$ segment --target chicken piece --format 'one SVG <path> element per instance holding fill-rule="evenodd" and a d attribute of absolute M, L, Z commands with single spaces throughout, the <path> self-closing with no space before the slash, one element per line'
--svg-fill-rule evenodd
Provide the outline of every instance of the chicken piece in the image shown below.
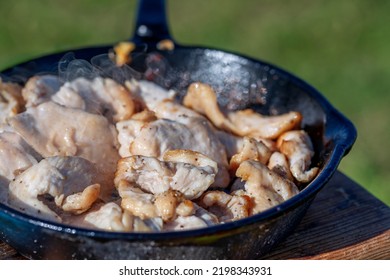
<path fill-rule="evenodd" d="M 157 120 L 157 118 L 154 112 L 147 109 L 146 109 L 142 111 L 133 115 L 131 118 L 133 120 L 147 122 L 151 122 Z"/>
<path fill-rule="evenodd" d="M 314 167 L 310 168 L 311 164 L 311 160 L 314 154 L 312 143 L 309 136 L 306 132 L 302 130 L 296 131 L 290 131 L 283 134 L 279 137 L 277 141 L 277 145 L 280 151 L 285 154 L 288 159 L 291 173 L 297 181 L 303 183 L 307 183 L 311 181 L 317 175 L 318 171 L 318 167 Z"/>
<path fill-rule="evenodd" d="M 140 133 L 141 130 L 148 122 L 137 120 L 130 119 L 130 120 L 123 121 L 116 123 L 116 128 L 118 132 L 118 141 L 120 145 L 119 152 L 119 154 L 122 158 L 131 156 L 130 150 L 130 146 L 134 140 Z"/>
<path fill-rule="evenodd" d="M 140 187 L 143 191 L 155 194 L 164 193 L 170 189 L 178 191 L 183 194 L 186 199 L 194 199 L 199 197 L 214 181 L 215 175 L 216 175 L 213 168 L 209 166 L 199 167 L 187 163 L 179 162 L 164 162 L 152 157 L 138 156 L 132 156 L 130 157 L 119 160 L 115 180 L 115 185 L 118 187 L 121 180 L 125 180 L 134 187 Z"/>
<path fill-rule="evenodd" d="M 237 136 L 227 132 L 220 130 L 216 130 L 216 134 L 218 138 L 225 148 L 227 157 L 229 160 L 242 149 L 243 143 L 243 137 Z"/>
<path fill-rule="evenodd" d="M 74 213 L 87 210 L 98 197 L 96 194 L 100 191 L 100 187 L 93 184 L 101 184 L 102 188 L 110 187 L 107 183 L 99 170 L 94 164 L 87 160 L 80 157 L 49 157 L 32 166 L 19 175 L 10 183 L 9 188 L 10 192 L 9 203 L 28 213 L 52 220 L 62 220 L 57 214 L 61 208 L 66 211 L 68 209 Z M 54 198 L 54 205 L 51 201 L 48 197 Z M 63 209 L 64 204 L 66 209 Z"/>
<path fill-rule="evenodd" d="M 164 119 L 181 122 L 184 124 L 188 123 L 189 118 L 201 118 L 203 121 L 208 122 L 208 120 L 206 119 L 200 114 L 179 104 L 172 101 L 172 100 L 167 99 L 157 103 L 154 107 L 154 111 L 157 117 L 157 118 Z"/>
<path fill-rule="evenodd" d="M 250 109 L 233 112 L 228 113 L 228 118 L 235 128 L 234 133 L 241 136 L 248 136 L 252 137 L 256 139 L 258 137 L 266 139 L 275 139 L 283 133 L 299 126 L 302 119 L 302 115 L 298 112 L 291 112 L 275 116 L 265 116 L 261 115 Z"/>
<path fill-rule="evenodd" d="M 195 213 L 195 204 L 190 200 L 185 199 L 177 206 L 176 210 L 176 214 L 184 217 L 192 215 Z"/>
<path fill-rule="evenodd" d="M 192 83 L 188 88 L 187 93 L 183 100 L 183 104 L 199 113 L 204 115 L 218 128 L 229 131 L 230 132 L 235 129 L 230 127 L 231 125 L 227 120 L 225 116 L 221 111 L 218 105 L 216 93 L 214 91 L 209 85 L 201 83 Z"/>
<path fill-rule="evenodd" d="M 109 123 L 106 118 L 98 115 L 92 114 L 76 109 L 67 108 L 52 102 L 47 102 L 35 107 L 30 107 L 24 112 L 8 120 L 9 124 L 16 132 L 22 136 L 24 140 L 40 154 L 44 157 L 57 156 L 79 156 L 97 164 L 98 168 L 108 176 L 112 178 L 116 168 L 117 161 L 119 157 L 117 150 L 117 133 L 114 126 Z"/>
<path fill-rule="evenodd" d="M 160 119 L 154 122 L 146 123 L 139 127 L 141 131 L 135 132 L 136 136 L 129 147 L 131 155 L 141 155 L 155 157 L 161 159 L 166 151 L 179 149 L 196 151 L 216 161 L 218 165 L 218 174 L 215 182 L 213 186 L 225 188 L 229 183 L 230 179 L 228 171 L 228 165 L 225 148 L 216 136 L 212 127 L 208 125 L 207 121 L 197 118 L 193 118 L 181 117 L 187 120 L 177 121 L 173 121 L 165 119 Z M 135 125 L 129 128 L 129 131 L 134 130 Z"/>
<path fill-rule="evenodd" d="M 267 139 L 275 139 L 282 133 L 296 127 L 300 124 L 302 117 L 300 113 L 296 112 L 292 112 L 276 116 L 263 116 L 250 109 L 233 112 L 228 112 L 226 116 L 221 110 L 218 105 L 216 93 L 209 85 L 200 83 L 194 83 L 189 86 L 186 95 L 183 100 L 183 104 L 188 107 L 193 109 L 199 113 L 205 115 L 216 127 L 239 136 L 249 136 L 253 138 L 261 137 Z"/>
<path fill-rule="evenodd" d="M 125 210 L 123 211 L 120 206 L 113 202 L 108 203 L 103 205 L 97 210 L 89 212 L 84 216 L 84 221 L 94 227 L 102 230 L 122 232 L 131 232 L 133 229 L 133 216 L 129 212 Z"/>
<path fill-rule="evenodd" d="M 155 107 L 163 100 L 173 100 L 176 94 L 173 90 L 167 90 L 152 82 L 144 80 L 136 81 L 135 79 L 130 81 L 125 81 L 125 85 L 130 91 L 136 95 L 139 100 L 142 100 L 143 106 L 152 111 L 155 111 Z"/>
<path fill-rule="evenodd" d="M 114 46 L 115 58 L 115 62 L 118 67 L 120 67 L 126 64 L 131 63 L 132 59 L 131 58 L 131 52 L 135 50 L 136 46 L 133 42 L 125 41 L 127 42 L 120 42 Z"/>
<path fill-rule="evenodd" d="M 75 224 L 75 219 L 69 221 L 72 223 L 79 226 L 81 224 L 85 227 L 93 228 L 97 228 L 103 230 L 113 231 L 118 232 L 157 232 L 161 231 L 163 226 L 163 222 L 161 218 L 157 218 L 147 219 L 143 220 L 138 217 L 133 216 L 129 211 L 123 210 L 120 206 L 113 202 L 109 202 L 100 206 L 93 210 L 91 210 L 84 216 L 82 221 L 76 220 L 79 223 Z"/>
<path fill-rule="evenodd" d="M 89 210 L 94 202 L 98 199 L 100 192 L 100 184 L 94 184 L 87 187 L 81 192 L 70 195 L 65 198 L 63 203 L 62 205 L 62 209 L 67 212 L 70 212 L 76 214 L 80 214 Z"/>
<path fill-rule="evenodd" d="M 254 138 L 244 137 L 242 145 L 240 152 L 236 154 L 231 158 L 230 163 L 230 171 L 234 174 L 237 169 L 242 162 L 249 159 L 259 161 L 264 164 L 267 164 L 272 152 L 261 142 L 255 140 Z"/>
<path fill-rule="evenodd" d="M 294 183 L 285 179 L 276 173 L 268 169 L 265 165 L 260 162 L 252 160 L 242 162 L 235 175 L 245 181 L 245 191 L 253 200 L 253 214 L 255 214 L 277 205 L 297 194 L 298 190 Z"/>
<path fill-rule="evenodd" d="M 24 101 L 22 97 L 21 92 L 22 88 L 18 84 L 12 83 L 8 83 L 2 82 L 0 77 L 0 124 L 4 124 L 7 118 L 14 116 L 19 113 L 24 109 Z"/>
<path fill-rule="evenodd" d="M 0 160 L 0 176 L 9 181 L 13 180 L 16 176 L 31 166 L 38 163 L 39 160 L 41 160 L 41 156 L 35 151 L 25 142 L 21 136 L 14 132 L 11 130 L 0 132 L 0 158 L 4 160 Z"/>
<path fill-rule="evenodd" d="M 239 193 L 233 194 L 231 195 L 221 191 L 207 191 L 201 198 L 201 204 L 204 208 L 218 217 L 219 222 L 223 223 L 236 220 L 250 216 L 252 205 L 251 199 L 248 195 Z"/>
<path fill-rule="evenodd" d="M 177 162 L 188 163 L 194 166 L 199 167 L 211 167 L 214 173 L 218 173 L 218 168 L 217 163 L 208 157 L 198 152 L 197 152 L 190 150 L 169 150 L 164 153 L 163 158 L 164 161 L 173 162 Z"/>
<path fill-rule="evenodd" d="M 218 220 L 216 216 L 203 208 L 194 203 L 195 211 L 193 215 L 189 216 L 179 216 L 174 220 L 165 224 L 163 229 L 164 231 L 187 230 L 199 228 L 206 227 L 218 224 Z"/>
<path fill-rule="evenodd" d="M 66 107 L 80 109 L 93 114 L 100 114 L 108 118 L 109 121 L 114 123 L 128 119 L 136 112 L 140 109 L 141 105 L 134 101 L 130 92 L 124 87 L 111 79 L 98 77 L 91 81 L 84 78 L 79 78 L 70 82 L 65 83 L 57 93 L 52 96 L 51 100 Z"/>
<path fill-rule="evenodd" d="M 162 193 L 156 194 L 146 193 L 141 189 L 133 186 L 128 182 L 124 180 L 121 180 L 118 185 L 118 190 L 119 194 L 122 199 L 121 204 L 122 208 L 128 211 L 135 216 L 139 217 L 144 220 L 157 217 L 161 217 L 165 221 L 171 220 L 178 215 L 187 216 L 193 214 L 193 206 L 191 201 L 184 199 L 182 194 L 177 191 L 170 189 Z"/>
<path fill-rule="evenodd" d="M 26 103 L 26 107 L 34 107 L 51 100 L 51 97 L 59 90 L 62 85 L 62 83 L 58 76 L 50 75 L 45 75 L 41 76 L 34 76 L 28 80 L 24 87 L 22 91 L 22 95 Z"/>
<path fill-rule="evenodd" d="M 154 199 L 155 199 L 153 194 L 144 192 L 141 188 L 135 187 L 131 184 L 125 180 L 118 181 L 117 187 L 119 194 L 122 199 L 121 202 L 121 207 L 126 210 L 130 212 L 132 215 L 140 217 L 142 219 L 153 218 L 158 216 L 157 210 L 154 204 Z"/>
<path fill-rule="evenodd" d="M 170 51 L 174 50 L 175 46 L 174 42 L 172 40 L 168 39 L 163 39 L 157 43 L 156 48 L 159 50 L 166 51 Z"/>
<path fill-rule="evenodd" d="M 268 163 L 268 168 L 283 177 L 291 181 L 295 180 L 290 171 L 288 160 L 285 155 L 279 152 L 274 152 L 271 156 Z"/>
<path fill-rule="evenodd" d="M 182 199 L 182 195 L 180 192 L 170 189 L 169 190 L 163 193 L 157 194 L 155 200 L 155 204 L 158 215 L 160 217 L 165 221 L 169 221 L 175 218 L 176 218 L 176 207 L 177 209 L 179 203 Z"/>

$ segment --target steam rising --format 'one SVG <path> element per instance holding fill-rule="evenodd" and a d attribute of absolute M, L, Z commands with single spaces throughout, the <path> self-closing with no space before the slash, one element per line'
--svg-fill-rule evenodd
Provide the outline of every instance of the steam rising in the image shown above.
<path fill-rule="evenodd" d="M 65 82 L 74 80 L 74 79 L 82 77 L 88 79 L 93 79 L 97 77 L 104 77 L 111 78 L 121 83 L 132 78 L 141 79 L 143 75 L 129 66 L 125 65 L 119 67 L 110 59 L 109 54 L 104 54 L 98 55 L 92 58 L 90 63 L 83 59 L 76 59 L 73 53 L 68 53 L 58 62 L 58 75 L 61 80 Z"/>

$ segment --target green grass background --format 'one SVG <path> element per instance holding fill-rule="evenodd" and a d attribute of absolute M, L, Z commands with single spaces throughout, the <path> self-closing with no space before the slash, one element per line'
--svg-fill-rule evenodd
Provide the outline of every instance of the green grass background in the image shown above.
<path fill-rule="evenodd" d="M 168 0 L 168 12 L 172 36 L 180 43 L 203 45 L 238 52 L 273 63 L 301 77 L 319 90 L 341 111 L 354 122 L 358 130 L 358 139 L 350 154 L 342 161 L 341 170 L 383 201 L 390 205 L 390 148 L 390 1 L 386 0 L 297 0 L 293 1 L 263 0 Z M 42 0 L 0 0 L 0 69 L 48 53 L 85 46 L 113 43 L 130 37 L 134 27 L 136 0 L 60 0 L 56 1 Z"/>

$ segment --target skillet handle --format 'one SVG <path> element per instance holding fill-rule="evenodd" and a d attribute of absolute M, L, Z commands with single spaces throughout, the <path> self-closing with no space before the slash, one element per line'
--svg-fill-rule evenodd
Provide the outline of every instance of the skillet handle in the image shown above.
<path fill-rule="evenodd" d="M 165 0 L 138 0 L 138 9 L 133 37 L 131 40 L 136 44 L 148 44 L 146 45 L 155 44 L 164 39 L 168 39 L 172 40 L 169 31 L 167 20 L 165 4 Z"/>

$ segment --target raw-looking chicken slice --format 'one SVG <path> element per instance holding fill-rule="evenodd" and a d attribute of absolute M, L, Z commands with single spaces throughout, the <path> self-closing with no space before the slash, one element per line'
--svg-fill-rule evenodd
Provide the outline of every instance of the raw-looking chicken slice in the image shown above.
<path fill-rule="evenodd" d="M 116 128 L 118 132 L 118 141 L 120 145 L 119 150 L 119 154 L 123 159 L 123 157 L 127 157 L 132 155 L 130 152 L 130 146 L 135 139 L 139 135 L 141 130 L 148 122 L 146 122 L 142 120 L 137 120 L 132 119 L 124 121 L 123 121 L 116 123 Z"/>
<path fill-rule="evenodd" d="M 19 113 L 24 109 L 24 105 L 25 103 L 21 94 L 22 89 L 18 84 L 2 82 L 0 77 L 0 124 L 4 124 L 7 118 L 14 116 Z"/>
<path fill-rule="evenodd" d="M 281 203 L 295 195 L 299 192 L 294 183 L 282 177 L 276 173 L 268 169 L 268 167 L 257 161 L 250 160 L 242 162 L 235 175 L 245 181 L 245 191 L 253 200 L 253 214 L 258 213 Z"/>
<path fill-rule="evenodd" d="M 8 120 L 9 123 L 16 132 L 22 136 L 25 141 L 44 157 L 54 156 L 58 155 L 63 156 L 79 156 L 97 164 L 100 170 L 108 174 L 115 172 L 117 161 L 119 157 L 117 149 L 117 133 L 114 126 L 108 122 L 105 117 L 85 112 L 81 110 L 68 108 L 57 104 L 53 102 L 47 102 L 35 107 L 30 107 L 24 112 Z"/>
<path fill-rule="evenodd" d="M 231 158 L 230 163 L 230 171 L 234 174 L 237 169 L 242 162 L 249 159 L 259 161 L 264 164 L 268 164 L 267 163 L 272 153 L 268 147 L 261 142 L 255 140 L 254 138 L 244 137 L 242 145 L 240 152 L 236 154 Z"/>
<path fill-rule="evenodd" d="M 113 202 L 110 202 L 101 206 L 96 210 L 91 211 L 85 215 L 84 220 L 87 224 L 87 226 L 97 228 L 103 230 L 119 232 L 157 232 L 162 230 L 163 225 L 163 221 L 159 218 L 147 219 L 143 220 L 139 218 L 134 216 L 127 210 L 123 210 L 120 206 Z"/>
<path fill-rule="evenodd" d="M 168 101 L 158 102 L 156 106 L 155 116 L 161 119 L 155 120 L 152 113 L 146 112 L 144 117 L 129 120 L 117 123 L 118 137 L 120 144 L 119 152 L 122 158 L 132 155 L 141 155 L 155 157 L 162 159 L 162 155 L 168 150 L 181 149 L 191 150 L 199 152 L 215 160 L 218 164 L 219 173 L 213 186 L 220 187 L 226 187 L 230 179 L 228 171 L 228 163 L 225 148 L 218 137 L 217 132 L 207 120 L 195 112 L 181 105 Z"/>
<path fill-rule="evenodd" d="M 97 210 L 88 212 L 84 217 L 84 221 L 99 229 L 110 231 L 117 231 L 128 232 L 132 231 L 133 227 L 133 217 L 129 212 L 125 210 L 123 211 L 120 206 L 113 202 L 110 202 L 103 205 Z"/>
<path fill-rule="evenodd" d="M 88 80 L 84 78 L 79 78 L 70 82 L 65 83 L 56 94 L 52 96 L 51 100 L 61 105 L 71 108 L 81 109 L 94 114 L 99 114 L 107 117 L 110 122 L 116 122 L 128 119 L 137 111 L 142 107 L 132 98 L 132 94 L 123 86 L 111 79 L 106 78 L 104 79 L 99 77 L 92 80 Z"/>
<path fill-rule="evenodd" d="M 32 166 L 16 177 L 9 185 L 10 192 L 9 201 L 10 205 L 16 206 L 27 213 L 32 214 L 49 219 L 62 220 L 57 214 L 60 210 L 68 211 L 77 214 L 81 213 L 89 209 L 94 201 L 98 198 L 101 188 L 108 188 L 110 187 L 101 174 L 96 165 L 87 160 L 80 157 L 49 157 Z"/>
<path fill-rule="evenodd" d="M 291 181 L 295 180 L 291 173 L 289 165 L 288 160 L 285 155 L 279 152 L 274 152 L 271 156 L 268 163 L 268 168 L 270 169 L 281 176 Z"/>
<path fill-rule="evenodd" d="M 125 86 L 141 100 L 143 101 L 144 106 L 150 110 L 155 111 L 155 106 L 164 100 L 173 100 L 176 94 L 174 91 L 165 89 L 152 82 L 144 80 L 136 81 L 135 79 L 130 81 L 126 81 Z"/>
<path fill-rule="evenodd" d="M 268 139 L 275 139 L 283 133 L 292 129 L 299 127 L 302 119 L 302 115 L 298 112 L 291 112 L 279 115 L 273 116 L 264 116 L 250 109 L 238 111 L 228 113 L 228 118 L 235 128 L 234 133 L 241 136 L 248 136 L 252 137 L 256 139 L 258 137 Z"/>
<path fill-rule="evenodd" d="M 314 167 L 310 168 L 311 164 L 311 160 L 314 154 L 312 143 L 309 136 L 305 131 L 301 130 L 295 131 L 290 131 L 283 134 L 279 137 L 277 141 L 277 145 L 280 151 L 287 156 L 289 163 L 291 172 L 295 179 L 299 182 L 305 183 L 309 182 L 317 175 L 318 171 L 318 167 Z"/>
<path fill-rule="evenodd" d="M 23 89 L 22 92 L 23 97 L 26 103 L 26 107 L 30 107 L 37 106 L 45 102 L 49 101 L 54 94 L 59 90 L 62 84 L 58 76 L 50 75 L 44 75 L 42 76 L 34 76 L 28 80 Z"/>
<path fill-rule="evenodd" d="M 161 161 L 153 157 L 137 156 L 133 156 L 121 159 L 118 163 L 118 168 L 116 173 L 115 182 L 117 188 L 122 179 L 136 187 L 140 187 L 143 191 L 155 194 L 164 193 L 170 189 L 178 191 L 187 199 L 194 199 L 199 197 L 214 182 L 215 174 L 214 169 L 210 166 L 198 167 L 188 163 L 178 162 L 167 162 Z"/>
<path fill-rule="evenodd" d="M 13 180 L 16 176 L 31 166 L 37 163 L 41 160 L 41 156 L 35 151 L 25 142 L 21 136 L 14 132 L 10 131 L 4 131 L 0 133 L 0 158 L 2 159 L 0 162 L 0 176 L 5 178 L 9 181 Z"/>
<path fill-rule="evenodd" d="M 216 93 L 209 85 L 200 83 L 192 83 L 189 87 L 186 95 L 183 100 L 184 105 L 208 117 L 213 124 L 218 128 L 235 134 L 241 136 L 249 136 L 255 138 L 275 139 L 282 133 L 299 126 L 302 118 L 301 114 L 297 112 L 291 112 L 277 116 L 264 116 L 250 109 L 233 112 L 229 112 L 225 115 L 218 106 Z"/>
<path fill-rule="evenodd" d="M 161 159 L 166 151 L 179 149 L 195 151 L 205 155 L 218 163 L 218 174 L 213 186 L 224 188 L 229 184 L 230 179 L 229 175 L 227 158 L 225 148 L 216 135 L 213 128 L 209 125 L 207 121 L 200 118 L 192 118 L 182 117 L 187 123 L 175 121 L 164 119 L 160 119 L 153 122 L 143 123 L 143 125 L 136 124 L 129 127 L 129 134 L 136 135 L 135 139 L 131 143 L 129 149 L 131 155 L 141 155 L 155 157 Z M 141 128 L 133 133 L 134 129 Z"/>
<path fill-rule="evenodd" d="M 213 214 L 209 212 L 203 208 L 194 203 L 195 211 L 193 215 L 187 216 L 179 216 L 174 220 L 170 222 L 165 223 L 163 229 L 164 231 L 187 230 L 199 228 L 206 227 L 214 225 L 218 223 L 218 218 Z"/>
<path fill-rule="evenodd" d="M 133 115 L 130 120 L 121 121 L 116 123 L 116 128 L 118 132 L 118 140 L 120 145 L 119 152 L 121 157 L 127 157 L 132 155 L 130 152 L 130 145 L 139 134 L 143 126 L 150 122 L 156 121 L 157 119 L 154 112 L 146 109 L 146 110 L 140 112 Z"/>
<path fill-rule="evenodd" d="M 204 207 L 204 208 L 218 217 L 219 222 L 223 223 L 236 220 L 247 217 L 249 216 L 252 210 L 252 205 L 251 198 L 243 192 L 239 191 L 233 194 L 228 194 L 222 191 L 208 191 L 201 197 L 201 201 L 200 205 Z"/>

